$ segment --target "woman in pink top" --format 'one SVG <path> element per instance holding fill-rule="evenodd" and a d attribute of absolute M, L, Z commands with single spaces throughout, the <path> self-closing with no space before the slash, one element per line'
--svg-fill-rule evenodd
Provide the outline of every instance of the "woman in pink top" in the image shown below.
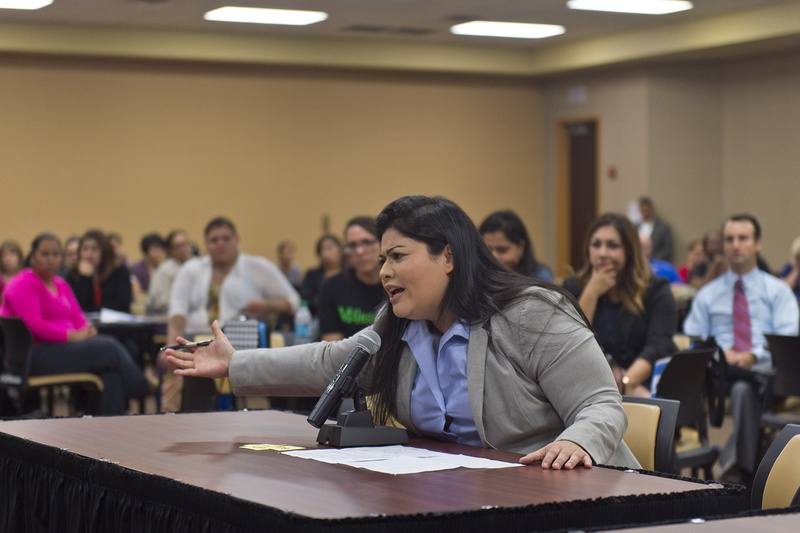
<path fill-rule="evenodd" d="M 30 330 L 35 342 L 31 366 L 31 375 L 77 372 L 92 372 L 103 380 L 104 388 L 99 414 L 126 414 L 128 399 L 145 396 L 150 388 L 149 382 L 123 346 L 115 338 L 98 334 L 95 328 L 88 324 L 68 283 L 56 275 L 61 260 L 61 247 L 59 239 L 54 234 L 42 233 L 33 240 L 29 257 L 30 267 L 19 273 L 6 286 L 0 315 L 21 318 Z"/>

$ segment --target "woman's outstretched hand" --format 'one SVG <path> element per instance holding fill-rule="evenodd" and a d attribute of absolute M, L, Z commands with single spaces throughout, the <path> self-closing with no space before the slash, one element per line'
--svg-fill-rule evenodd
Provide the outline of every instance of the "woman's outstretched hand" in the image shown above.
<path fill-rule="evenodd" d="M 231 359 L 235 351 L 219 326 L 218 322 L 214 321 L 211 326 L 214 337 L 214 341 L 208 346 L 196 348 L 187 348 L 188 351 L 169 349 L 165 351 L 167 362 L 175 368 L 174 374 L 181 376 L 216 378 L 227 377 Z M 186 342 L 184 338 L 178 337 L 178 343 Z"/>
<path fill-rule="evenodd" d="M 530 464 L 541 460 L 541 468 L 560 469 L 565 469 L 570 470 L 582 465 L 587 468 L 592 468 L 592 460 L 590 455 L 581 447 L 575 443 L 567 440 L 562 440 L 551 443 L 521 458 L 519 463 L 526 464 Z"/>

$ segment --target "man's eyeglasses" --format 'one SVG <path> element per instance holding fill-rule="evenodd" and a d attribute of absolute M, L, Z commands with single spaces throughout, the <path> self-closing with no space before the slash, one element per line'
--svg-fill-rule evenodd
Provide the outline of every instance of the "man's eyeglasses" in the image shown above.
<path fill-rule="evenodd" d="M 362 249 L 365 251 L 370 250 L 378 244 L 378 240 L 362 240 L 364 241 L 348 243 L 345 248 L 345 252 L 349 253 L 352 252 L 357 252 Z"/>

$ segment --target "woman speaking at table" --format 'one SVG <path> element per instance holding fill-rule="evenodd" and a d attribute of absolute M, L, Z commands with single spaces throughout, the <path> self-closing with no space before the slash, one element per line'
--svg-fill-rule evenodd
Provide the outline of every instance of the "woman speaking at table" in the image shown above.
<path fill-rule="evenodd" d="M 378 422 L 393 416 L 413 433 L 469 445 L 490 447 L 525 454 L 522 463 L 541 462 L 543 468 L 570 469 L 595 463 L 637 467 L 638 463 L 621 439 L 627 423 L 609 367 L 585 319 L 570 296 L 553 286 L 512 272 L 494 258 L 470 218 L 455 203 L 440 197 L 408 196 L 390 203 L 377 218 L 383 265 L 379 274 L 390 301 L 371 326 L 383 341 L 360 381 L 368 393 L 374 396 Z M 237 394 L 320 395 L 355 345 L 356 338 L 271 350 L 234 351 L 215 323 L 215 343 L 188 353 L 168 350 L 168 358 L 183 376 L 229 377 Z"/>
<path fill-rule="evenodd" d="M 115 338 L 97 334 L 95 328 L 87 324 L 75 296 L 66 281 L 56 275 L 61 259 L 61 247 L 59 239 L 54 234 L 44 233 L 36 237 L 32 243 L 29 258 L 30 268 L 24 270 L 8 284 L 0 313 L 3 316 L 21 318 L 30 331 L 35 341 L 32 354 L 31 375 L 82 372 L 96 373 L 103 382 L 104 388 L 100 405 L 100 414 L 126 414 L 129 398 L 144 397 L 151 389 L 150 383 L 122 345 Z"/>

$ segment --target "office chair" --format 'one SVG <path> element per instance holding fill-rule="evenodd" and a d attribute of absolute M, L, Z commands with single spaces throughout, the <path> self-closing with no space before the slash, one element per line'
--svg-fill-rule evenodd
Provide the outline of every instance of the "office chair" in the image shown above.
<path fill-rule="evenodd" d="M 676 424 L 679 429 L 679 437 L 676 443 L 672 472 L 679 474 L 683 468 L 691 468 L 692 476 L 698 477 L 700 469 L 704 469 L 705 479 L 712 479 L 712 467 L 720 453 L 719 447 L 710 443 L 708 436 L 708 417 L 705 404 L 706 386 L 706 372 L 717 348 L 682 351 L 674 354 L 665 368 L 658 383 L 656 397 L 680 401 L 680 406 Z"/>
<path fill-rule="evenodd" d="M 623 438 L 639 462 L 643 469 L 662 472 L 672 472 L 673 467 L 674 439 L 680 402 L 661 398 L 647 398 L 624 396 L 622 403 L 628 418 L 628 426 Z"/>
<path fill-rule="evenodd" d="M 781 431 L 776 439 L 768 449 L 757 470 L 754 480 L 751 499 L 751 504 L 754 509 L 781 508 L 796 504 L 800 496 L 800 424 L 788 424 Z"/>
<path fill-rule="evenodd" d="M 800 396 L 800 337 L 766 334 L 766 338 L 772 357 L 774 372 L 771 395 L 786 398 L 792 396 Z M 769 408 L 772 402 L 770 396 L 767 401 L 767 409 L 763 414 L 761 420 L 762 428 L 769 430 L 780 430 L 786 425 L 792 423 L 800 423 L 800 412 L 796 410 L 773 411 Z"/>
<path fill-rule="evenodd" d="M 69 373 L 34 376 L 30 376 L 30 372 L 33 343 L 33 337 L 24 322 L 20 318 L 2 317 L 0 321 L 0 329 L 2 333 L 5 357 L 5 367 L 0 377 L 0 387 L 6 389 L 16 405 L 17 412 L 21 414 L 25 411 L 24 400 L 29 391 L 42 389 L 47 391 L 48 412 L 52 417 L 54 409 L 55 388 L 61 386 L 78 386 L 89 392 L 89 411 L 96 412 L 99 405 L 99 399 L 103 389 L 103 382 L 97 375 L 90 373 Z M 74 405 L 69 408 L 74 412 Z"/>

